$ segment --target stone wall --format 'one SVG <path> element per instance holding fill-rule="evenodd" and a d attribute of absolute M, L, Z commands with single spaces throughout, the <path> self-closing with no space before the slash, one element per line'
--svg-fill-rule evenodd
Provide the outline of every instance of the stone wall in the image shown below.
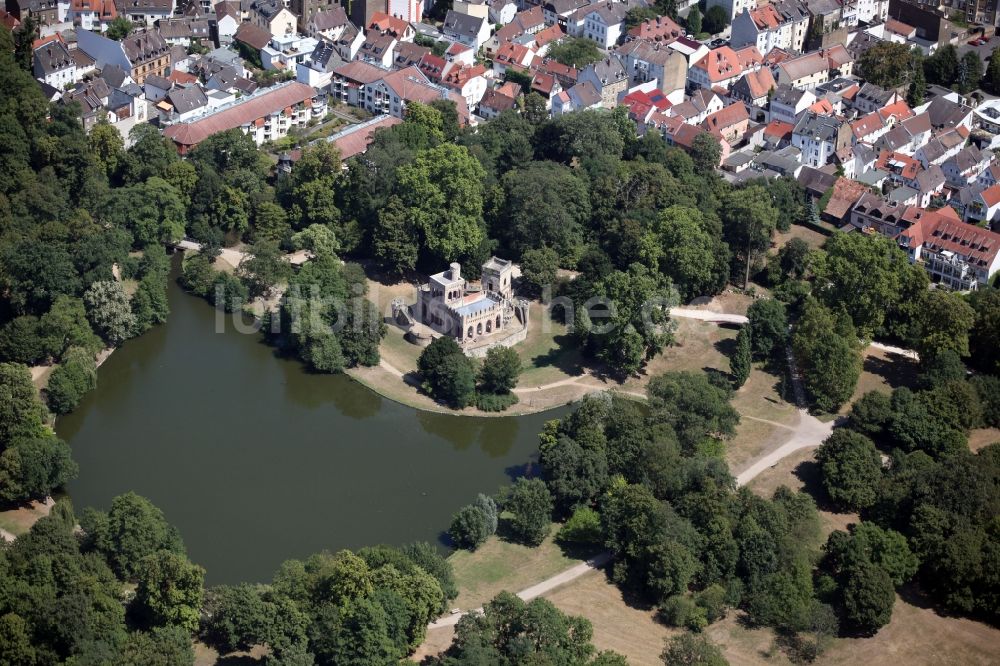
<path fill-rule="evenodd" d="M 464 348 L 463 351 L 467 356 L 477 358 L 484 358 L 489 349 L 500 346 L 507 347 L 511 347 L 525 340 L 529 329 L 523 325 L 519 330 L 515 331 L 505 338 L 494 340 L 486 344 L 472 348 Z"/>

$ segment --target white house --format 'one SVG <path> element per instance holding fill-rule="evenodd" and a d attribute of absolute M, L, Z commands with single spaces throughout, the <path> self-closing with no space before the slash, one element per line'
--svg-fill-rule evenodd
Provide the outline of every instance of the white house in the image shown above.
<path fill-rule="evenodd" d="M 800 118 L 793 131 L 792 138 L 792 145 L 801 151 L 801 160 L 804 165 L 819 168 L 831 162 L 838 150 L 842 147 L 850 146 L 851 138 L 851 131 L 847 124 L 831 116 L 820 115 L 809 111 Z"/>
<path fill-rule="evenodd" d="M 63 42 L 57 39 L 53 39 L 33 51 L 33 73 L 35 78 L 59 90 L 75 84 L 78 78 L 78 69 L 74 59 Z"/>
<path fill-rule="evenodd" d="M 490 37 L 490 24 L 487 18 L 466 15 L 450 10 L 446 15 L 442 30 L 443 34 L 449 39 L 478 50 Z"/>
<path fill-rule="evenodd" d="M 237 29 L 242 21 L 240 7 L 240 3 L 234 0 L 225 0 L 216 4 L 214 8 L 219 41 L 220 45 L 227 45 L 231 43 Z"/>
<path fill-rule="evenodd" d="M 607 50 L 618 42 L 624 31 L 624 22 L 629 6 L 624 3 L 616 2 L 608 2 L 592 6 L 593 8 L 588 7 L 581 11 L 585 12 L 584 17 L 582 36 L 597 43 L 601 48 Z"/>
<path fill-rule="evenodd" d="M 260 53 L 263 66 L 265 70 L 279 69 L 295 73 L 297 64 L 305 61 L 313 52 L 318 44 L 316 39 L 295 34 L 273 36 L 270 43 L 262 49 Z"/>
<path fill-rule="evenodd" d="M 763 55 L 768 53 L 773 49 L 778 48 L 788 51 L 801 52 L 803 47 L 809 23 L 809 14 L 807 8 L 794 0 L 781 0 L 775 3 L 764 5 L 741 13 L 733 20 L 730 46 L 736 49 L 753 44 Z"/>

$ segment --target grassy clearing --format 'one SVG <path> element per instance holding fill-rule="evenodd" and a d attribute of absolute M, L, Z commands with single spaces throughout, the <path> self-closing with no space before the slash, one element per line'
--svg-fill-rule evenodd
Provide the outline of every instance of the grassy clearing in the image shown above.
<path fill-rule="evenodd" d="M 773 243 L 776 249 L 780 249 L 785 245 L 793 238 L 799 238 L 803 240 L 813 249 L 820 248 L 829 237 L 812 229 L 803 226 L 792 224 L 787 232 L 776 232 Z"/>
<path fill-rule="evenodd" d="M 533 548 L 502 540 L 494 536 L 474 552 L 457 550 L 448 558 L 453 567 L 460 594 L 451 606 L 466 610 L 479 607 L 501 591 L 517 592 L 559 573 L 582 561 L 586 554 L 576 557 L 566 552 L 554 542 L 553 536 L 559 525 L 553 525 L 552 533 L 539 547 Z"/>
<path fill-rule="evenodd" d="M 586 617 L 592 622 L 594 630 L 593 642 L 598 650 L 613 650 L 625 656 L 629 664 L 639 666 L 663 666 L 659 657 L 666 639 L 679 631 L 655 621 L 653 609 L 640 605 L 629 605 L 620 589 L 608 581 L 603 571 L 593 571 L 544 595 L 565 613 Z"/>
<path fill-rule="evenodd" d="M 16 536 L 27 533 L 37 520 L 49 513 L 51 505 L 41 502 L 35 501 L 26 506 L 21 507 L 0 512 L 0 528 L 5 530 Z"/>
<path fill-rule="evenodd" d="M 1000 429 L 996 428 L 984 428 L 972 430 L 969 435 L 969 446 L 972 451 L 978 451 L 986 446 L 1000 441 Z"/>
<path fill-rule="evenodd" d="M 734 438 L 726 442 L 726 450 L 725 457 L 731 471 L 735 474 L 750 466 L 751 462 L 784 443 L 791 434 L 790 430 L 762 422 L 744 418 L 737 427 L 737 433 Z"/>
<path fill-rule="evenodd" d="M 567 326 L 549 317 L 545 307 L 538 301 L 531 301 L 529 308 L 529 329 L 526 339 L 514 347 L 522 361 L 522 374 L 519 382 L 519 386 L 540 386 L 583 374 L 584 370 L 582 357 L 578 349 L 569 345 Z"/>
<path fill-rule="evenodd" d="M 866 393 L 873 390 L 879 390 L 888 393 L 897 387 L 904 386 L 912 388 L 916 386 L 918 369 L 916 362 L 911 359 L 870 347 L 863 352 L 863 369 L 857 385 L 850 401 L 841 408 L 840 414 L 846 414 L 850 409 L 850 405 Z"/>

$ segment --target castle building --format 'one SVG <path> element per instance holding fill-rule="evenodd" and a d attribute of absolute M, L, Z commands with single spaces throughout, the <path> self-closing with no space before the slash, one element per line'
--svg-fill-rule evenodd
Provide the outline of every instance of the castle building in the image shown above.
<path fill-rule="evenodd" d="M 455 337 L 461 343 L 469 343 L 503 330 L 514 317 L 526 318 L 526 313 L 516 312 L 517 306 L 514 300 L 512 286 L 512 261 L 492 257 L 482 266 L 480 290 L 471 289 L 461 275 L 461 266 L 457 263 L 451 263 L 449 269 L 430 277 L 429 282 L 420 287 L 416 307 L 416 317 L 423 323 L 439 333 Z"/>

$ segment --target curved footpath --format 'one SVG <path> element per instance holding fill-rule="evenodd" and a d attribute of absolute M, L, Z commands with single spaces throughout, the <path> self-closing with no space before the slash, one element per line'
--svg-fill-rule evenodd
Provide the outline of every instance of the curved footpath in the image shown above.
<path fill-rule="evenodd" d="M 789 346 L 786 352 L 792 372 L 793 386 L 798 406 L 799 421 L 794 427 L 753 417 L 743 417 L 772 424 L 793 431 L 789 439 L 779 447 L 758 459 L 734 478 L 738 486 L 745 486 L 760 474 L 799 450 L 818 447 L 832 432 L 835 422 L 823 422 L 808 412 L 805 406 L 804 394 Z M 611 553 L 604 552 L 524 590 L 516 595 L 527 602 L 606 564 L 611 558 Z M 746 316 L 680 308 L 676 308 L 670 311 L 673 316 L 720 323 L 747 324 Z M 920 359 L 916 352 L 872 341 L 871 346 L 884 351 L 916 360 Z M 454 626 L 464 613 L 454 613 L 429 624 L 428 630 Z M 543 390 L 550 387 L 573 384 L 583 377 L 560 380 L 549 385 L 515 390 L 518 394 Z M 645 398 L 642 393 L 622 391 L 626 395 Z M 481 613 L 483 609 L 477 608 L 466 612 Z"/>

